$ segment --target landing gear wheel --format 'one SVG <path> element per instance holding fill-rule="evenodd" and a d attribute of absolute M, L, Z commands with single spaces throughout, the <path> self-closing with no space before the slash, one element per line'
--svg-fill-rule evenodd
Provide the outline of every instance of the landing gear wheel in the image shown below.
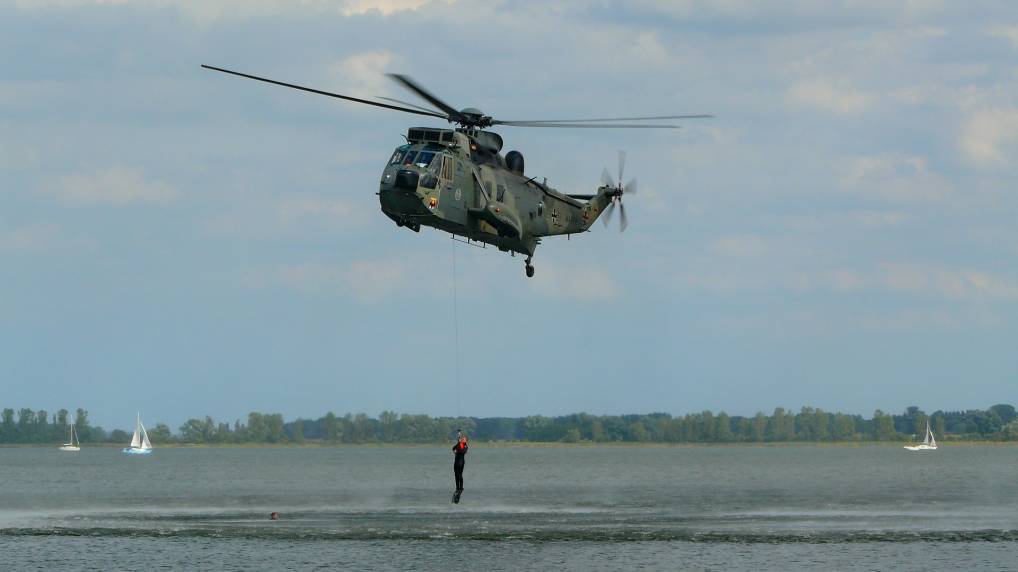
<path fill-rule="evenodd" d="M 529 278 L 534 276 L 535 270 L 533 266 L 532 265 L 528 265 L 525 267 L 526 275 Z"/>

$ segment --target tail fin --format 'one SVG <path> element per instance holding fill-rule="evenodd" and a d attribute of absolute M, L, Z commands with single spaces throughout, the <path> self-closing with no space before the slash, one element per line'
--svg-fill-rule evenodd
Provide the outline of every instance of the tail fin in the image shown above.
<path fill-rule="evenodd" d="M 587 201 L 583 208 L 582 225 L 582 230 L 586 231 L 607 209 L 612 203 L 613 198 L 618 195 L 616 189 L 608 186 L 603 186 L 599 188 L 597 193 L 593 195 L 569 195 L 574 198 L 585 198 Z"/>

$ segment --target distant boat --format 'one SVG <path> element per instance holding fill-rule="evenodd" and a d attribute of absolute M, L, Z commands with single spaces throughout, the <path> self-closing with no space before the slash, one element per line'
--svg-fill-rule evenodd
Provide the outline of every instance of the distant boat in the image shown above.
<path fill-rule="evenodd" d="M 924 441 L 918 445 L 907 445 L 903 447 L 907 450 L 913 451 L 930 450 L 937 450 L 937 445 L 935 439 L 927 421 L 927 429 Z"/>
<path fill-rule="evenodd" d="M 72 423 L 69 430 L 69 442 L 61 446 L 58 450 L 62 451 L 75 452 L 80 451 L 80 443 L 77 438 L 75 427 Z"/>
<path fill-rule="evenodd" d="M 146 431 L 140 419 L 140 414 L 139 412 L 136 423 L 136 426 L 130 446 L 123 449 L 123 453 L 128 454 L 149 454 L 152 450 L 152 446 Z"/>

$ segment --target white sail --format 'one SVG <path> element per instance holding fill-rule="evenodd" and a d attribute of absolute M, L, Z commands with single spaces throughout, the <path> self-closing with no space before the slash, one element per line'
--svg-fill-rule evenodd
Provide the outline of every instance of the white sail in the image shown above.
<path fill-rule="evenodd" d="M 923 442 L 917 445 L 905 445 L 904 448 L 911 451 L 934 450 L 938 448 L 934 437 L 929 425 L 929 421 L 927 421 L 927 430 Z"/>
<path fill-rule="evenodd" d="M 139 420 L 139 425 L 141 429 L 142 440 L 141 445 L 141 449 L 151 449 L 152 447 L 151 443 L 147 434 L 147 432 L 144 427 Z"/>
<path fill-rule="evenodd" d="M 146 431 L 140 419 L 140 412 L 137 417 L 135 429 L 130 446 L 123 449 L 123 453 L 134 455 L 146 455 L 152 453 L 152 446 Z"/>
<path fill-rule="evenodd" d="M 77 439 L 76 432 L 74 425 L 72 424 L 69 428 L 69 442 L 61 446 L 60 449 L 62 451 L 69 451 L 74 452 L 80 450 L 80 444 Z"/>
<path fill-rule="evenodd" d="M 140 435 L 142 426 L 140 420 L 140 415 L 139 413 L 136 423 L 136 425 L 130 446 L 132 448 L 141 448 L 141 437 Z"/>

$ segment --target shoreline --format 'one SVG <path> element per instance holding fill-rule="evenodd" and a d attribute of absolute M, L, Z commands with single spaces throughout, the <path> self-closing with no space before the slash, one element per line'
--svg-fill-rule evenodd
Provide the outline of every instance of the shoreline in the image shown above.
<path fill-rule="evenodd" d="M 683 443 L 653 442 L 579 442 L 575 443 L 555 442 L 493 441 L 474 441 L 475 446 L 491 448 L 705 448 L 713 447 L 724 448 L 742 447 L 753 448 L 816 447 L 824 448 L 903 447 L 912 442 L 902 441 L 803 442 L 783 442 Z M 177 443 L 155 444 L 154 449 L 216 449 L 225 448 L 248 449 L 281 449 L 294 448 L 317 449 L 348 448 L 422 448 L 445 447 L 448 443 L 384 443 L 378 442 L 356 443 L 334 443 L 306 442 L 301 444 L 293 443 Z M 938 446 L 945 447 L 1000 446 L 1017 446 L 1018 441 L 939 441 Z M 26 443 L 22 444 L 0 444 L 0 449 L 33 448 L 59 448 L 59 444 Z M 107 443 L 84 443 L 82 449 L 122 449 L 126 445 Z"/>

